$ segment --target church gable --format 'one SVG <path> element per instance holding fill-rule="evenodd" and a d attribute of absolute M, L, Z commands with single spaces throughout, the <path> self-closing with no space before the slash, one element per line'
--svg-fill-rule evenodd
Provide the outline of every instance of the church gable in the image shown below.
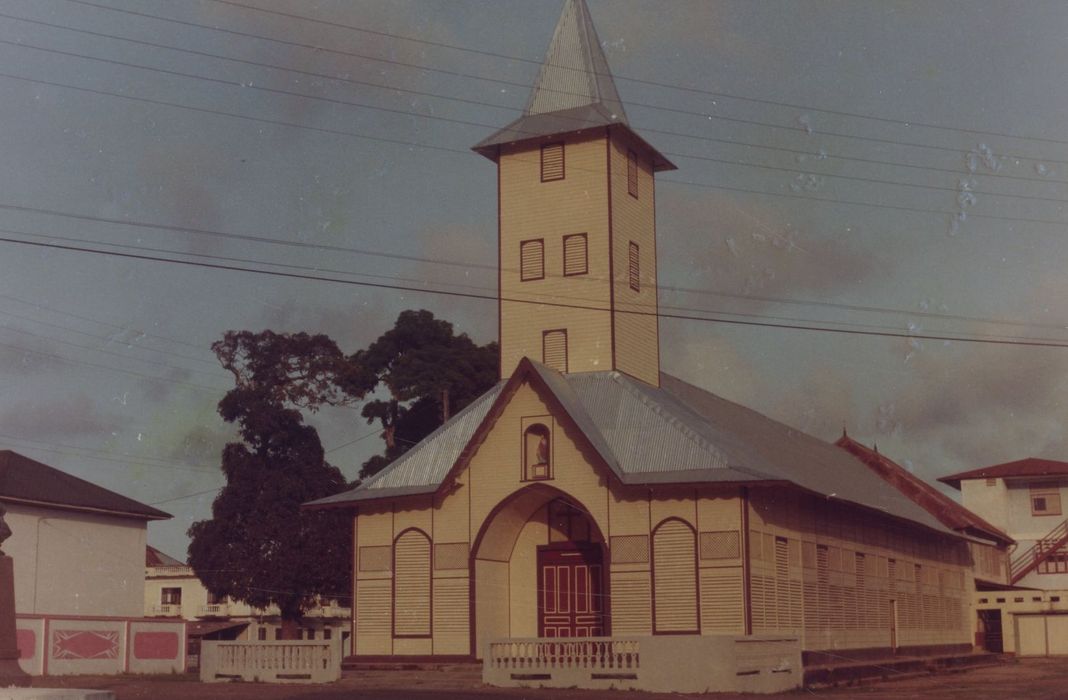
<path fill-rule="evenodd" d="M 463 483 L 470 491 L 472 518 L 477 522 L 513 492 L 530 485 L 543 484 L 573 495 L 582 502 L 588 497 L 603 503 L 603 487 L 616 478 L 596 445 L 597 437 L 588 435 L 581 424 L 581 416 L 577 421 L 528 361 L 510 382 L 465 452 L 465 458 L 442 487 L 443 492 L 450 492 L 450 483 Z"/>

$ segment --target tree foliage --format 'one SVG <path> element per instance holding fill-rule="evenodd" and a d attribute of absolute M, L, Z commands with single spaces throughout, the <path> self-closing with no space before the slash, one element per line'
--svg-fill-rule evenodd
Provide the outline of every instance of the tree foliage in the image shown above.
<path fill-rule="evenodd" d="M 401 312 L 393 327 L 365 349 L 350 356 L 351 367 L 344 378 L 346 392 L 354 396 L 365 396 L 384 388 L 389 398 L 376 398 L 365 403 L 361 413 L 368 423 L 379 422 L 386 450 L 364 462 L 360 475 L 363 479 L 379 471 L 443 423 L 446 417 L 461 410 L 491 387 L 498 379 L 498 354 L 496 342 L 480 347 L 465 334 L 456 334 L 452 323 L 435 318 L 428 310 Z"/>
<path fill-rule="evenodd" d="M 211 519 L 194 523 L 190 529 L 189 563 L 210 592 L 261 607 L 278 604 L 287 636 L 315 596 L 340 597 L 351 588 L 351 513 L 301 510 L 300 504 L 337 493 L 347 487 L 341 471 L 327 463 L 316 429 L 304 423 L 304 412 L 314 413 L 323 407 L 350 404 L 366 399 L 361 413 L 368 423 L 380 423 L 386 450 L 363 463 L 361 477 L 371 476 L 439 426 L 449 413 L 456 413 L 491 387 L 499 376 L 496 343 L 480 346 L 428 311 L 404 311 L 392 328 L 364 349 L 347 356 L 324 334 L 229 331 L 212 347 L 222 366 L 234 375 L 235 385 L 217 406 L 222 419 L 237 426 L 241 441 L 226 445 L 221 462 L 227 483 L 213 503 Z"/>
<path fill-rule="evenodd" d="M 337 493 L 347 487 L 342 473 L 325 461 L 324 451 L 314 428 L 305 424 L 300 408 L 314 411 L 321 405 L 341 400 L 335 376 L 344 360 L 333 341 L 324 336 L 282 335 L 267 333 L 229 332 L 213 348 L 224 366 L 234 373 L 236 386 L 219 403 L 219 412 L 226 421 L 237 424 L 242 441 L 225 446 L 221 463 L 227 483 L 213 503 L 211 519 L 194 523 L 190 529 L 189 563 L 208 590 L 216 595 L 227 596 L 259 608 L 277 603 L 286 630 L 298 619 L 316 596 L 338 597 L 351 589 L 351 515 L 326 511 L 301 511 L 301 503 Z"/>

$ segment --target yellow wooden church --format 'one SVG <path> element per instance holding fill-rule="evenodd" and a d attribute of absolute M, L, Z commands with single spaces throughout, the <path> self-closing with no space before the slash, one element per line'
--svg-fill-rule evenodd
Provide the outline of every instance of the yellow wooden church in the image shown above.
<path fill-rule="evenodd" d="M 659 360 L 655 201 L 657 173 L 676 167 L 630 128 L 584 0 L 568 0 L 523 116 L 473 148 L 498 167 L 501 382 L 406 454 L 352 491 L 308 505 L 354 509 L 354 651 L 357 658 L 483 658 L 494 641 L 582 639 L 794 639 L 802 650 L 857 653 L 971 648 L 971 570 L 967 542 L 846 452 L 663 372 Z"/>

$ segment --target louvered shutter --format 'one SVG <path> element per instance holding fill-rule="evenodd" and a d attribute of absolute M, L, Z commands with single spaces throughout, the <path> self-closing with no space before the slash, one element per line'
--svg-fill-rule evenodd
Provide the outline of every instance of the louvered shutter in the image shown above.
<path fill-rule="evenodd" d="M 658 633 L 669 632 L 698 632 L 697 599 L 697 588 L 694 532 L 689 526 L 679 520 L 670 520 L 658 527 L 653 537 L 653 588 L 655 617 L 653 630 Z"/>
<path fill-rule="evenodd" d="M 568 371 L 567 354 L 567 330 L 554 330 L 543 333 L 543 364 L 558 371 L 566 373 Z"/>
<path fill-rule="evenodd" d="M 587 274 L 588 270 L 588 259 L 587 238 L 586 234 L 565 235 L 563 240 L 564 256 L 564 276 Z"/>
<path fill-rule="evenodd" d="M 544 182 L 564 179 L 565 175 L 564 156 L 564 145 L 560 143 L 544 145 L 541 150 L 541 180 Z"/>
<path fill-rule="evenodd" d="M 396 539 L 394 547 L 394 636 L 429 636 L 431 632 L 431 545 L 429 540 L 423 533 L 413 530 L 409 530 Z"/>
<path fill-rule="evenodd" d="M 636 153 L 632 151 L 628 151 L 628 190 L 629 194 L 637 198 L 639 196 L 638 185 L 638 162 Z"/>
<path fill-rule="evenodd" d="M 544 242 L 540 239 L 535 240 L 530 240 L 521 242 L 521 281 L 539 280 L 544 278 Z"/>
<path fill-rule="evenodd" d="M 640 291 L 640 250 L 638 244 L 631 242 L 629 245 L 629 285 L 632 290 L 636 291 Z"/>

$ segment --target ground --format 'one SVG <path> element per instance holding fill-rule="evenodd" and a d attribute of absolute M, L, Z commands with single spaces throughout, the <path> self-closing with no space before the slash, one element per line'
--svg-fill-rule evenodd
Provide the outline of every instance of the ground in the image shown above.
<path fill-rule="evenodd" d="M 97 676 L 36 678 L 34 686 L 104 688 L 114 690 L 118 700 L 274 700 L 286 698 L 313 700 L 404 700 L 478 700 L 531 698 L 535 700 L 634 700 L 683 696 L 607 691 L 497 689 L 481 686 L 469 671 L 406 672 L 373 671 L 349 673 L 337 684 L 318 686 L 290 686 L 234 683 L 222 684 L 200 684 L 192 675 L 103 677 Z M 912 699 L 981 700 L 1068 700 L 1068 659 L 1031 659 L 967 671 L 873 683 L 851 688 L 834 688 L 798 691 L 773 697 L 782 698 L 800 698 L 825 697 L 829 700 L 894 700 Z M 703 696 L 717 700 L 753 700 L 753 695 L 716 694 Z"/>

